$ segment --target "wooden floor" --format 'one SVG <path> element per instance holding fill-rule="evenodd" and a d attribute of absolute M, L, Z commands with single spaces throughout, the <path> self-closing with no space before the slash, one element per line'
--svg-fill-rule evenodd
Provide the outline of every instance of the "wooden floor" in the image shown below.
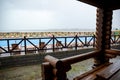
<path fill-rule="evenodd" d="M 111 80 L 120 80 L 120 70 L 110 79 Z"/>
<path fill-rule="evenodd" d="M 74 80 L 120 80 L 120 60 L 118 60 L 113 63 L 107 63 L 100 66 L 92 70 L 88 71 L 88 72 L 74 78 Z"/>

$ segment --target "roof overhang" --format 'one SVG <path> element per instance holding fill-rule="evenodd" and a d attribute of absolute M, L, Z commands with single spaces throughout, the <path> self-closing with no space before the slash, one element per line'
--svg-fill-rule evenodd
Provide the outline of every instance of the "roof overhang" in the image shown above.
<path fill-rule="evenodd" d="M 104 10 L 104 8 L 113 10 L 120 9 L 120 0 L 77 0 L 88 4 L 89 4 L 98 8 L 103 8 Z"/>

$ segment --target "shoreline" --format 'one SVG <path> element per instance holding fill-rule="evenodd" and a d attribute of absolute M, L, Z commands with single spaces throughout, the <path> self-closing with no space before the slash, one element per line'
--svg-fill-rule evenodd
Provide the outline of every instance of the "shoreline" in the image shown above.
<path fill-rule="evenodd" d="M 0 39 L 7 38 L 23 38 L 24 36 L 33 38 L 36 37 L 50 37 L 54 35 L 54 36 L 59 37 L 72 36 L 78 35 L 79 36 L 92 36 L 96 33 L 94 32 L 90 32 L 92 31 L 88 32 L 0 32 Z"/>
<path fill-rule="evenodd" d="M 91 36 L 95 35 L 95 31 L 93 30 L 92 32 L 91 30 L 89 31 L 84 30 L 86 31 L 73 31 L 75 30 L 71 31 L 66 31 L 68 30 L 64 31 L 60 31 L 56 30 L 54 31 L 39 31 L 41 32 L 37 31 L 31 31 L 23 32 L 25 31 L 21 32 L 0 32 L 0 39 L 4 39 L 5 37 L 5 39 L 9 38 L 7 39 L 12 38 L 23 38 L 24 36 L 32 38 L 39 37 L 50 37 L 54 35 L 55 37 L 59 37 L 74 36 L 76 35 L 81 36 Z M 112 31 L 112 34 L 110 35 L 120 35 L 120 30 L 118 30 L 114 31 L 116 30 Z"/>

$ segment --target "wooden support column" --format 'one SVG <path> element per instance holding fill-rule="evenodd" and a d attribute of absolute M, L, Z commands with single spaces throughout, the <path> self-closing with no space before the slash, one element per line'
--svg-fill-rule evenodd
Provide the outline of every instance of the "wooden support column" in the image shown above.
<path fill-rule="evenodd" d="M 110 45 L 111 31 L 112 18 L 112 14 L 113 14 L 112 10 L 104 9 L 102 9 L 98 8 L 97 10 L 97 14 L 96 17 L 97 15 L 96 24 L 96 41 L 95 46 L 96 44 L 96 50 L 99 50 L 100 51 L 99 56 L 95 57 L 95 66 L 97 66 L 104 63 L 109 61 L 110 60 L 106 58 L 105 55 L 105 51 L 106 49 L 110 49 Z"/>
<path fill-rule="evenodd" d="M 67 76 L 66 72 L 70 70 L 71 68 L 70 64 L 66 64 L 62 61 L 56 58 L 49 55 L 45 56 L 45 59 L 44 60 L 50 63 L 43 63 L 42 66 L 42 72 L 43 76 L 42 74 L 43 80 L 68 80 L 67 77 Z"/>

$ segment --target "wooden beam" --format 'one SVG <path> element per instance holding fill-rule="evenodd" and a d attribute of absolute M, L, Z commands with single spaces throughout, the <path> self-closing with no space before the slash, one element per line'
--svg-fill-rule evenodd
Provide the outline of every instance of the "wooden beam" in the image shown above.
<path fill-rule="evenodd" d="M 106 50 L 104 51 L 108 54 L 119 55 L 120 55 L 120 50 L 114 49 L 110 50 Z"/>
<path fill-rule="evenodd" d="M 46 56 L 46 55 L 44 59 L 46 62 L 49 62 L 54 68 L 59 67 L 60 65 L 62 65 L 62 62 L 58 59 L 54 57 L 49 55 Z M 57 64 L 59 64 L 57 65 Z M 59 66 L 58 66 L 59 65 Z"/>
<path fill-rule="evenodd" d="M 118 0 L 79 0 L 77 1 L 83 2 L 96 7 L 99 8 L 106 9 L 104 8 L 112 10 L 120 9 L 120 1 Z"/>
<path fill-rule="evenodd" d="M 94 51 L 90 52 L 78 55 L 70 57 L 68 57 L 60 60 L 63 62 L 65 63 L 63 64 L 74 64 L 74 63 L 82 61 L 96 56 L 99 54 L 99 51 Z"/>
<path fill-rule="evenodd" d="M 103 8 L 103 1 L 97 0 L 99 1 L 95 0 L 78 0 L 78 1 L 89 4 L 90 5 L 100 8 Z"/>

